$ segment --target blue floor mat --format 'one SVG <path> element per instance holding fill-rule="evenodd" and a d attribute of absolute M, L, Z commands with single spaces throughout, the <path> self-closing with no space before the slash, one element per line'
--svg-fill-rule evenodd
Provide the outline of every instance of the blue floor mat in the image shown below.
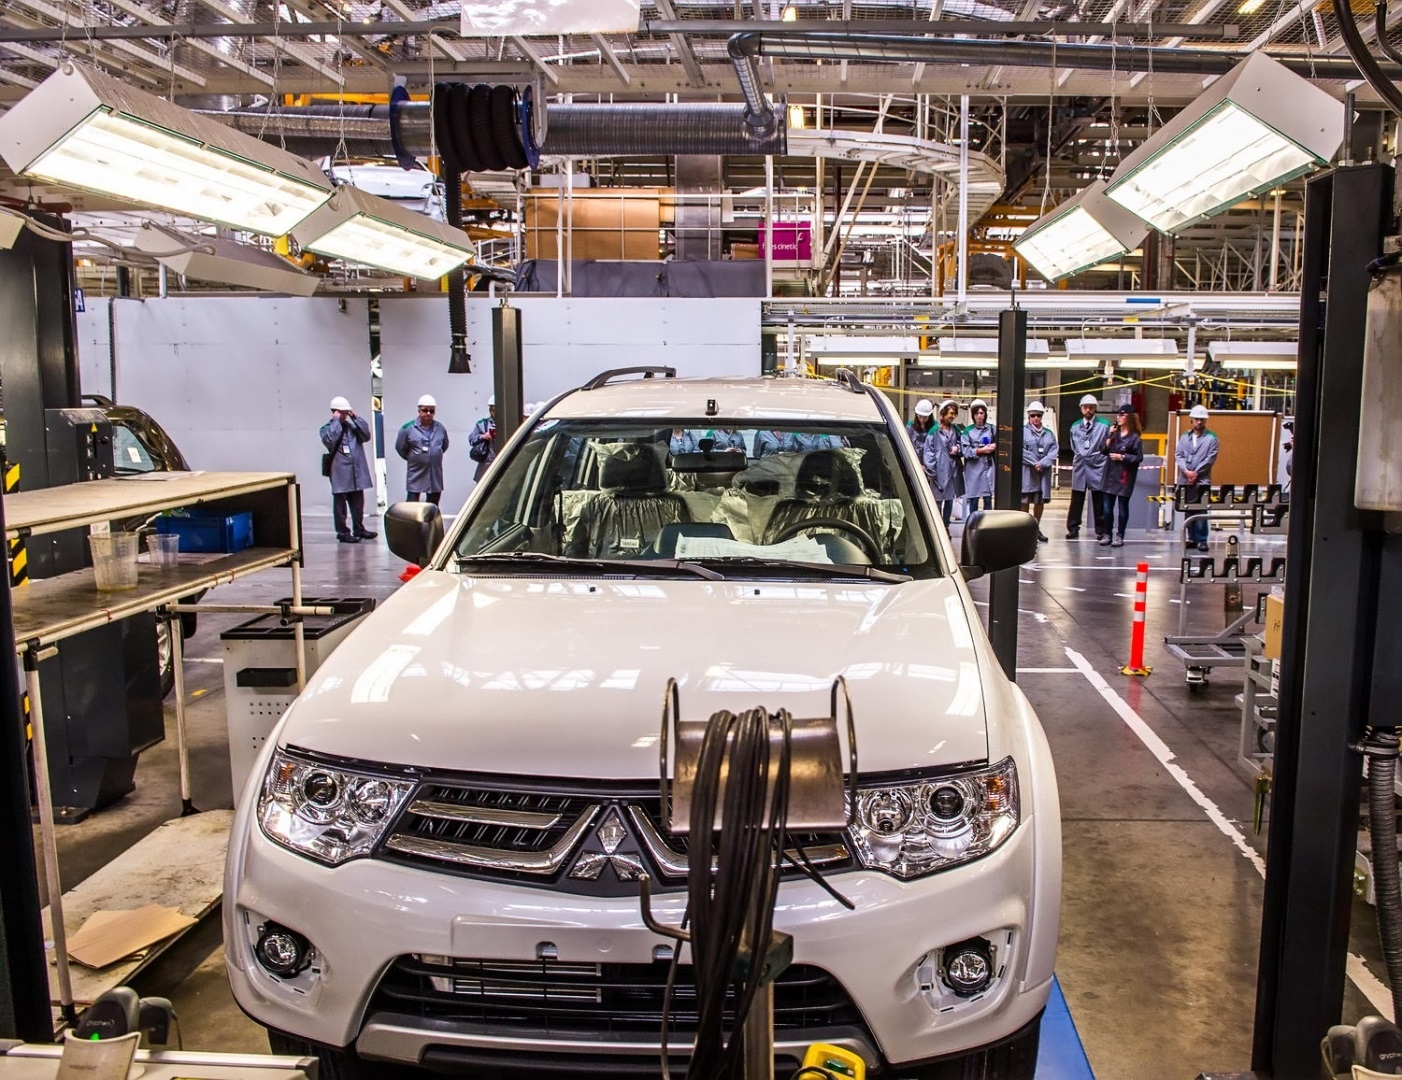
<path fill-rule="evenodd" d="M 1054 979 L 1051 994 L 1041 1023 L 1038 1059 L 1036 1073 L 1037 1080 L 1095 1080 L 1058 981 Z"/>

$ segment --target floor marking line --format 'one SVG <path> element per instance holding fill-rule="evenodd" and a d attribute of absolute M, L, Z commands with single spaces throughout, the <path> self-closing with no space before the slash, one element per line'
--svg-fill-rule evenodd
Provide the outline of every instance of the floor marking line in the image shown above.
<path fill-rule="evenodd" d="M 1202 808 L 1208 818 L 1233 844 L 1264 878 L 1265 874 L 1264 860 L 1214 802 L 1203 793 L 1183 768 L 1175 763 L 1175 754 L 1138 714 L 1090 664 L 1082 655 L 1069 647 L 1065 647 L 1066 655 L 1116 713 L 1190 797 Z"/>
<path fill-rule="evenodd" d="M 1368 999 L 1380 1015 L 1389 1016 L 1392 1010 L 1391 996 L 1387 988 L 1367 967 L 1361 956 L 1349 952 L 1346 963 L 1346 974 L 1355 985 Z"/>
<path fill-rule="evenodd" d="M 195 657 L 186 656 L 182 659 L 186 663 L 209 664 L 218 664 L 222 665 L 225 662 L 223 657 Z"/>
<path fill-rule="evenodd" d="M 1020 667 L 1015 669 L 1017 674 L 1033 673 L 1038 674 L 1055 674 L 1078 673 L 1081 669 L 1074 667 Z"/>

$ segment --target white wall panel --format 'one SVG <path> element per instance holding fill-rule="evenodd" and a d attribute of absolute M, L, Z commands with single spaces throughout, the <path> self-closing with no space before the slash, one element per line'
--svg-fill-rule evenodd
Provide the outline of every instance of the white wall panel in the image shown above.
<path fill-rule="evenodd" d="M 81 392 L 113 397 L 108 309 L 111 301 L 104 298 L 86 298 L 84 311 L 75 314 L 76 342 L 79 366 Z"/>
<path fill-rule="evenodd" d="M 175 297 L 116 303 L 117 369 L 116 401 L 146 409 L 169 431 L 195 468 L 217 470 L 270 470 L 295 472 L 306 487 L 303 504 L 312 511 L 329 499 L 320 471 L 319 427 L 329 416 L 329 398 L 344 393 L 364 416 L 371 417 L 367 304 L 362 300 L 346 300 L 344 312 L 336 299 L 249 297 Z"/>
<path fill-rule="evenodd" d="M 643 365 L 673 365 L 681 375 L 757 375 L 760 370 L 760 300 L 754 299 L 568 298 L 513 296 L 512 305 L 521 308 L 525 400 L 549 399 L 609 368 Z M 475 295 L 468 300 L 468 340 L 474 371 L 465 375 L 448 375 L 449 331 L 446 296 L 382 298 L 380 308 L 386 437 L 391 442 L 400 425 L 414 418 L 415 401 L 423 393 L 433 394 L 439 403 L 438 419 L 448 427 L 451 445 L 445 469 L 444 510 L 453 514 L 470 492 L 474 464 L 467 456 L 467 437 L 477 419 L 486 415 L 486 401 L 492 390 L 491 310 L 501 301 Z M 392 502 L 404 495 L 404 465 L 389 451 L 389 496 Z"/>

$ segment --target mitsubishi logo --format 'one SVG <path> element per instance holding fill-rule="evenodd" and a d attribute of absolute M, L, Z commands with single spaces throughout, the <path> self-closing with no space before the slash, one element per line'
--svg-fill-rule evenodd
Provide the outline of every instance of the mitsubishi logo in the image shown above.
<path fill-rule="evenodd" d="M 645 871 L 644 865 L 636 853 L 620 852 L 619 848 L 628 835 L 616 809 L 611 809 L 602 824 L 594 834 L 602 850 L 582 852 L 568 876 L 574 879 L 597 880 L 605 866 L 611 866 L 617 879 L 621 881 L 637 881 Z"/>

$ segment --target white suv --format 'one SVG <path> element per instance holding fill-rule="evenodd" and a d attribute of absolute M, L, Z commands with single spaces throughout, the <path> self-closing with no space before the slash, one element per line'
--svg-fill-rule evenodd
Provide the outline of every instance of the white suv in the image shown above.
<path fill-rule="evenodd" d="M 508 443 L 443 542 L 436 507 L 414 503 L 391 507 L 385 526 L 392 549 L 426 568 L 367 619 L 327 661 L 280 722 L 242 796 L 229 851 L 224 911 L 229 976 L 238 1002 L 285 1050 L 316 1048 L 326 1076 L 384 1075 L 384 1062 L 414 1063 L 475 1076 L 660 1075 L 657 1047 L 672 944 L 644 927 L 637 878 L 650 875 L 657 918 L 679 925 L 686 900 L 687 843 L 668 831 L 658 788 L 659 729 L 667 680 L 677 680 L 684 720 L 759 707 L 825 716 L 837 675 L 850 687 L 860 755 L 855 813 L 849 829 L 792 837 L 853 910 L 801 875 L 783 881 L 774 926 L 793 935 L 794 961 L 775 984 L 775 1039 L 780 1068 L 792 1072 L 810 1042 L 838 1043 L 864 1056 L 874 1076 L 1031 1076 L 1057 945 L 1061 860 L 1058 797 L 1047 740 L 1023 693 L 1002 674 L 978 619 L 965 579 L 1026 560 L 1036 550 L 1036 524 L 1024 513 L 991 510 L 969 522 L 956 558 L 907 433 L 884 395 L 844 374 L 837 380 L 621 378 L 613 372 L 552 402 Z M 669 1022 L 673 1061 L 685 1059 L 695 999 L 683 951 Z"/>

